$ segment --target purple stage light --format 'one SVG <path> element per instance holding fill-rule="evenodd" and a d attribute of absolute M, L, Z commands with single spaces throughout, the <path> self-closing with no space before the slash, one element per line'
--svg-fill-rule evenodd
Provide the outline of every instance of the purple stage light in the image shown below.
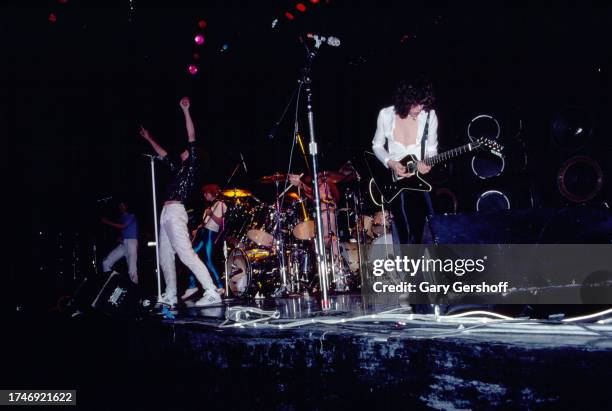
<path fill-rule="evenodd" d="M 205 42 L 205 39 L 203 35 L 198 33 L 195 37 L 194 40 L 196 44 L 201 45 Z"/>
<path fill-rule="evenodd" d="M 197 74 L 198 70 L 198 67 L 196 65 L 192 64 L 190 66 L 189 64 L 188 70 L 191 75 L 193 75 Z"/>

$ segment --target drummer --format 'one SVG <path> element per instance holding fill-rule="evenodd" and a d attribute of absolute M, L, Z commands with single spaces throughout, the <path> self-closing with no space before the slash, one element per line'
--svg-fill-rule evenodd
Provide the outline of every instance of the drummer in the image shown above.
<path fill-rule="evenodd" d="M 340 195 L 336 183 L 341 180 L 344 176 L 331 172 L 323 172 L 319 174 L 319 186 L 324 240 L 327 248 L 331 243 L 334 256 L 339 256 L 338 243 L 336 240 L 336 210 Z M 293 174 L 289 174 L 289 179 L 292 185 L 303 191 L 309 199 L 314 201 L 314 193 L 311 185 L 305 183 L 303 180 L 309 181 L 311 178 Z"/>

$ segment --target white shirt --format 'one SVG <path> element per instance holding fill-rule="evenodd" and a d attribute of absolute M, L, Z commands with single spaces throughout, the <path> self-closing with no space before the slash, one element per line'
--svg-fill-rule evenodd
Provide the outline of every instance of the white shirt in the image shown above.
<path fill-rule="evenodd" d="M 211 210 L 215 217 L 222 218 L 227 208 L 227 207 L 222 201 L 218 201 L 212 206 Z M 211 217 L 207 216 L 207 220 L 205 223 L 204 227 L 209 230 L 215 232 L 219 232 L 219 225 Z"/>
<path fill-rule="evenodd" d="M 379 113 L 377 121 L 377 128 L 372 143 L 373 150 L 378 159 L 388 168 L 388 160 L 400 160 L 407 155 L 414 154 L 421 161 L 421 143 L 427 118 L 427 112 L 423 109 L 417 117 L 417 135 L 415 144 L 407 146 L 394 140 L 394 133 L 396 117 L 394 106 L 390 106 L 382 109 Z M 431 110 L 429 118 L 429 127 L 425 150 L 425 154 L 426 158 L 436 155 L 438 146 L 437 135 L 438 122 L 435 110 Z M 385 150 L 384 145 L 386 141 L 388 145 L 388 150 Z"/>

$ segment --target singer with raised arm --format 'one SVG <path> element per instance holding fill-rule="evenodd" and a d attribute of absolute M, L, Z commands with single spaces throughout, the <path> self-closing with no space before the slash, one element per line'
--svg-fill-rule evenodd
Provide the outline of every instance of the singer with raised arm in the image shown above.
<path fill-rule="evenodd" d="M 188 219 L 184 204 L 195 184 L 196 171 L 198 163 L 198 158 L 195 143 L 196 138 L 194 126 L 190 113 L 190 100 L 185 97 L 180 100 L 180 106 L 184 115 L 187 132 L 187 147 L 180 155 L 180 160 L 171 158 L 168 154 L 152 137 L 148 130 L 141 126 L 140 134 L 151 146 L 169 169 L 173 176 L 172 180 L 166 191 L 165 200 L 160 219 L 159 248 L 161 269 L 163 273 L 166 286 L 159 303 L 174 307 L 177 303 L 177 288 L 175 258 L 176 253 L 179 258 L 190 270 L 201 284 L 205 291 L 203 297 L 196 302 L 196 306 L 204 306 L 217 304 L 221 302 L 221 298 L 204 263 L 200 260 L 192 246 L 187 225 Z"/>
<path fill-rule="evenodd" d="M 417 168 L 420 174 L 427 174 L 432 167 L 423 162 L 424 158 L 430 157 L 437 154 L 438 144 L 437 132 L 438 128 L 438 119 L 433 108 L 435 100 L 431 84 L 423 79 L 412 82 L 402 81 L 398 83 L 392 98 L 393 105 L 380 110 L 377 121 L 377 127 L 372 143 L 373 150 L 377 158 L 388 168 L 393 170 L 398 177 L 410 177 L 415 173 L 411 173 L 398 161 L 410 154 L 414 155 L 418 158 Z M 394 217 L 393 224 L 393 232 L 394 242 L 401 244 L 421 243 L 424 230 L 425 216 L 433 214 L 433 210 L 430 197 L 428 192 L 414 191 L 403 191 L 397 199 L 391 203 L 391 210 Z"/>

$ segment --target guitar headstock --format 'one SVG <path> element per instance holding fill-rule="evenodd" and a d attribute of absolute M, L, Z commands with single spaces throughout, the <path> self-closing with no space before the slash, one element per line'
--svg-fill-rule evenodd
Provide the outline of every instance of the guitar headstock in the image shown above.
<path fill-rule="evenodd" d="M 500 157 L 502 156 L 502 152 L 504 148 L 502 145 L 495 141 L 484 137 L 479 137 L 473 142 L 474 148 L 483 148 L 488 149 L 491 153 Z"/>

